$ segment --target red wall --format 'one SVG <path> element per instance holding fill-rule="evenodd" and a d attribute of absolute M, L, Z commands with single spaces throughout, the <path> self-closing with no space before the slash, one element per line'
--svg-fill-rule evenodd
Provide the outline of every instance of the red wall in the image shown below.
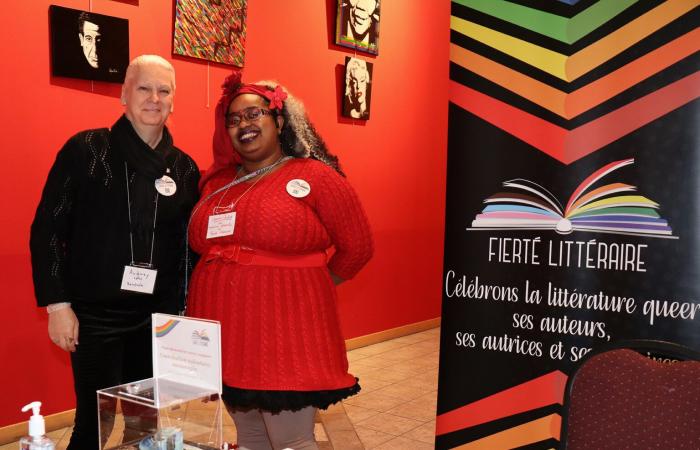
<path fill-rule="evenodd" d="M 351 122 L 338 116 L 343 57 L 353 53 L 332 44 L 335 0 L 313 1 L 249 0 L 245 80 L 276 79 L 305 102 L 310 116 L 332 150 L 339 156 L 368 213 L 376 241 L 376 256 L 356 279 L 340 287 L 339 305 L 346 339 L 439 316 L 444 215 L 444 184 L 446 164 L 449 2 L 411 0 L 382 2 L 380 56 L 366 58 L 375 63 L 371 118 L 366 124 Z M 119 86 L 49 76 L 48 0 L 12 0 L 3 3 L 4 18 L 0 38 L 3 46 L 0 79 L 2 96 L 0 146 L 2 157 L 0 189 L 4 196 L 1 219 L 0 255 L 3 293 L 0 347 L 0 427 L 24 420 L 19 408 L 30 401 L 42 399 L 46 415 L 74 407 L 68 356 L 48 341 L 46 313 L 34 306 L 28 248 L 28 231 L 47 172 L 57 151 L 70 135 L 82 129 L 112 125 L 122 110 L 118 102 Z M 191 154 L 204 169 L 211 161 L 209 145 L 213 128 L 212 113 L 227 68 L 181 58 L 170 58 L 173 0 L 54 0 L 61 6 L 92 11 L 130 19 L 131 57 L 144 53 L 156 53 L 174 60 L 178 84 L 175 112 L 169 124 L 177 144 Z"/>

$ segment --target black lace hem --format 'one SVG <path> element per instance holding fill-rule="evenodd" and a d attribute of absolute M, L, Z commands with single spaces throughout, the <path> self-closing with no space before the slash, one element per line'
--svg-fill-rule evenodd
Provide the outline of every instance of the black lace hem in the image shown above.
<path fill-rule="evenodd" d="M 222 398 L 229 408 L 246 409 L 259 409 L 275 413 L 285 410 L 296 411 L 309 406 L 313 406 L 320 409 L 326 409 L 331 405 L 358 393 L 361 388 L 356 377 L 356 383 L 352 386 L 347 388 L 332 390 L 310 391 L 285 391 L 241 389 L 229 386 L 223 385 Z"/>

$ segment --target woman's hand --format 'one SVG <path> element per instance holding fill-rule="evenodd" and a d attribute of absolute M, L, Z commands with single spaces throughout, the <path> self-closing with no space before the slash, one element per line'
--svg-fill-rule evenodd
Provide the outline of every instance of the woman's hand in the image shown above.
<path fill-rule="evenodd" d="M 51 341 L 65 351 L 74 352 L 78 344 L 79 324 L 78 320 L 71 307 L 67 307 L 49 313 L 48 331 Z"/>

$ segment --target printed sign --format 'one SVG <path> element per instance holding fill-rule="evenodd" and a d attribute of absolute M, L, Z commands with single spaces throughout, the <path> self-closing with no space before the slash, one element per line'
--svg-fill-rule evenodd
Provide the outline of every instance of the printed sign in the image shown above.
<path fill-rule="evenodd" d="M 153 314 L 152 318 L 153 336 L 153 364 L 154 378 L 178 382 L 186 385 L 195 386 L 221 393 L 222 389 L 221 372 L 221 351 L 220 326 L 219 322 L 161 314 Z"/>

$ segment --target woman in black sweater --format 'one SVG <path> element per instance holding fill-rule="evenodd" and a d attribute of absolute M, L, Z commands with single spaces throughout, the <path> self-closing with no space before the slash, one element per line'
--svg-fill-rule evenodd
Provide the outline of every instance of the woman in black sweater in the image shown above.
<path fill-rule="evenodd" d="M 190 157 L 174 146 L 165 122 L 171 111 L 175 85 L 174 69 L 165 59 L 152 55 L 143 55 L 133 60 L 127 70 L 121 98 L 126 113 L 110 128 L 87 130 L 72 137 L 60 151 L 48 176 L 31 230 L 30 244 L 35 292 L 38 305 L 47 308 L 49 315 L 49 336 L 56 345 L 71 353 L 76 395 L 76 419 L 69 450 L 99 448 L 97 419 L 96 390 L 152 376 L 151 357 L 150 316 L 152 312 L 177 313 L 183 309 L 186 271 L 186 227 L 190 212 L 197 199 L 198 168 Z M 136 272 L 147 275 L 145 284 L 132 275 Z"/>

